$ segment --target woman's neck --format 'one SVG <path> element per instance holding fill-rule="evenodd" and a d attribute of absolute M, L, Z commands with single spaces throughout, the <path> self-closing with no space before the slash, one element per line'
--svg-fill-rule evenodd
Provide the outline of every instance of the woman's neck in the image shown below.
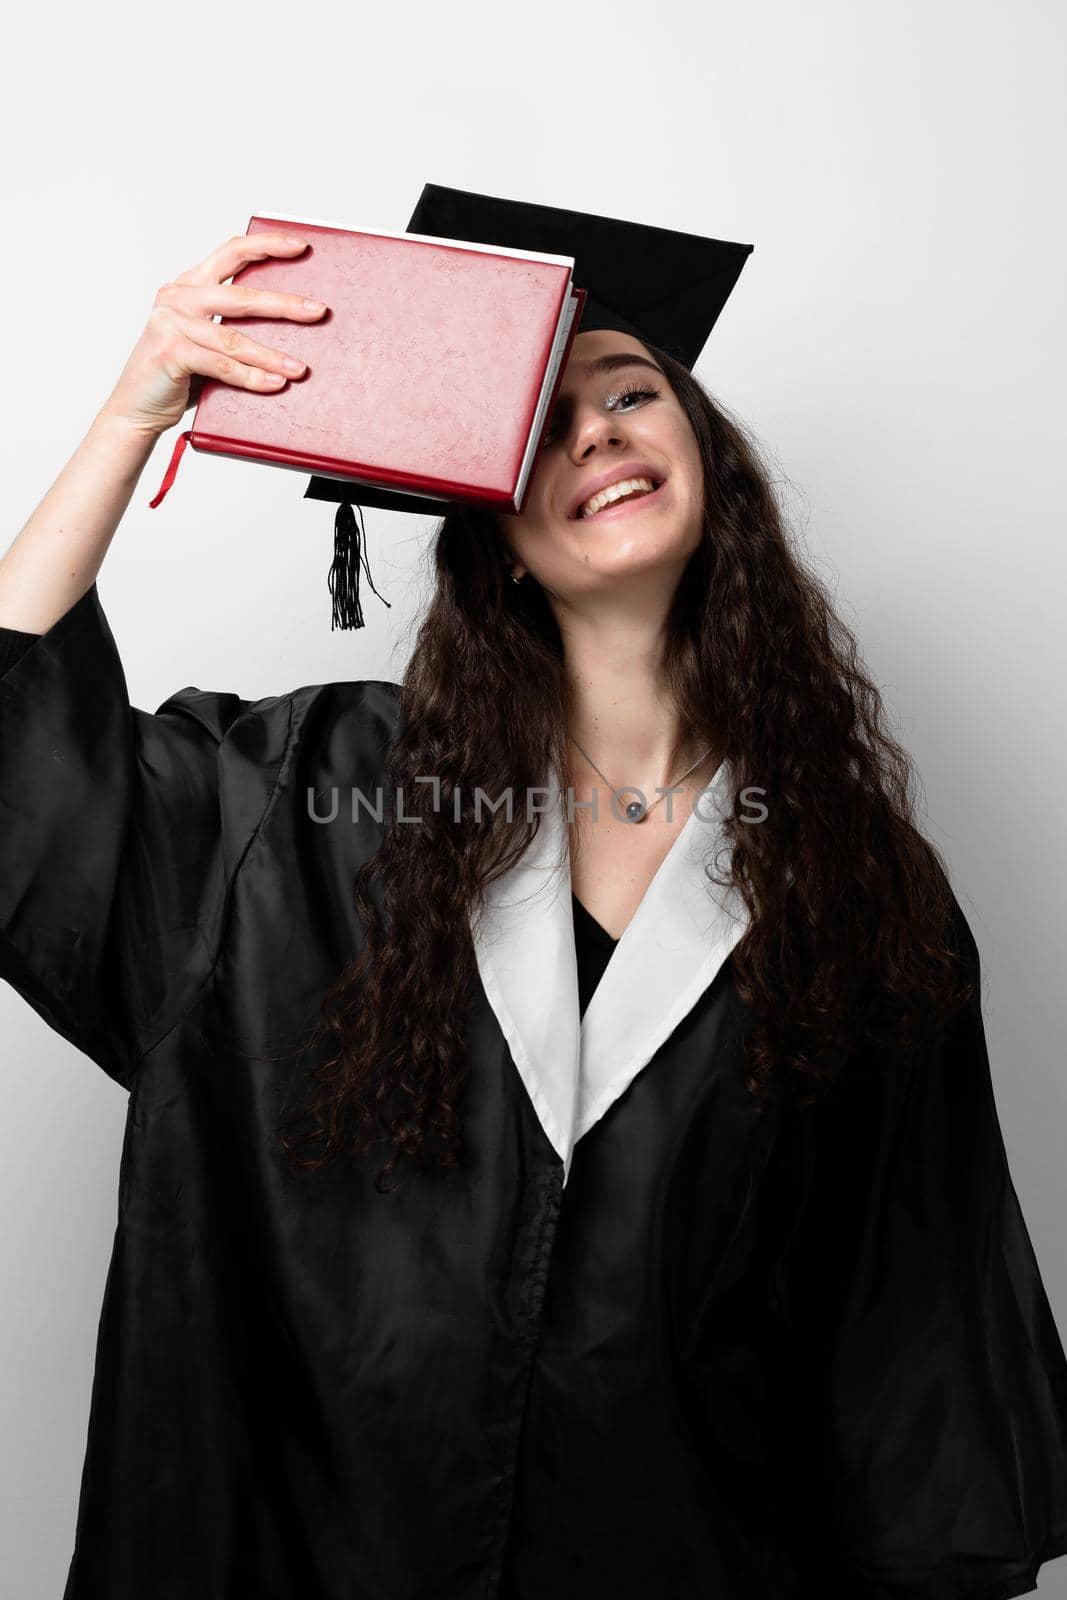
<path fill-rule="evenodd" d="M 674 782 L 685 768 L 702 754 L 707 744 L 685 731 L 665 684 L 662 668 L 663 632 L 659 624 L 642 629 L 630 616 L 614 627 L 607 621 L 565 632 L 565 659 L 569 699 L 568 731 L 615 788 L 635 785 L 652 800 L 656 786 Z M 573 746 L 572 767 L 579 781 L 602 782 Z"/>

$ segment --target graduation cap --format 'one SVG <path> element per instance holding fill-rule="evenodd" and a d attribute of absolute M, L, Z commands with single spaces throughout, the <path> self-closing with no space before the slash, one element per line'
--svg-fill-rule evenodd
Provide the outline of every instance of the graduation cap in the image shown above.
<path fill-rule="evenodd" d="M 620 331 L 658 346 L 692 371 L 753 246 L 595 214 L 490 196 L 426 183 L 405 231 L 493 246 L 569 256 L 575 260 L 573 284 L 587 293 L 577 332 L 607 329 Z M 312 475 L 303 497 L 337 503 L 334 562 L 330 574 L 334 627 L 357 628 L 364 624 L 358 595 L 360 562 L 375 593 L 354 508 L 367 507 L 441 516 L 450 509 L 449 503 L 426 496 L 398 493 L 348 480 Z"/>

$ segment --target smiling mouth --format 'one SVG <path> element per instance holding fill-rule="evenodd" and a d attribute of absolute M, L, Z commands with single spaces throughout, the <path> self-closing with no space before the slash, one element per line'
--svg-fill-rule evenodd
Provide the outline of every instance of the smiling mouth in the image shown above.
<path fill-rule="evenodd" d="M 666 480 L 659 480 L 652 491 L 645 491 L 610 502 L 595 513 L 590 514 L 580 513 L 575 520 L 585 521 L 605 519 L 620 515 L 629 510 L 645 505 L 658 498 L 663 491 Z"/>

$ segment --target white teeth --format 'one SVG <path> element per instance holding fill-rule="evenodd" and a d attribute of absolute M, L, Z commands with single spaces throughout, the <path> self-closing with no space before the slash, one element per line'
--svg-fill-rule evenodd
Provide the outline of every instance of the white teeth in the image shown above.
<path fill-rule="evenodd" d="M 594 495 L 580 507 L 578 513 L 578 517 L 590 517 L 605 506 L 637 492 L 654 492 L 655 486 L 650 479 L 642 477 L 621 481 Z"/>

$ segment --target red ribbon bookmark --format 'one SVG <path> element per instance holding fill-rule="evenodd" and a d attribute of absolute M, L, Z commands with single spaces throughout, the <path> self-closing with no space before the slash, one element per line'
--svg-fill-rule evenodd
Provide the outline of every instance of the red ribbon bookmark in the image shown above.
<path fill-rule="evenodd" d="M 156 508 L 163 499 L 173 483 L 176 475 L 178 464 L 191 435 L 191 430 L 187 430 L 178 437 L 168 466 L 161 485 L 154 498 L 149 501 L 149 508 Z"/>

